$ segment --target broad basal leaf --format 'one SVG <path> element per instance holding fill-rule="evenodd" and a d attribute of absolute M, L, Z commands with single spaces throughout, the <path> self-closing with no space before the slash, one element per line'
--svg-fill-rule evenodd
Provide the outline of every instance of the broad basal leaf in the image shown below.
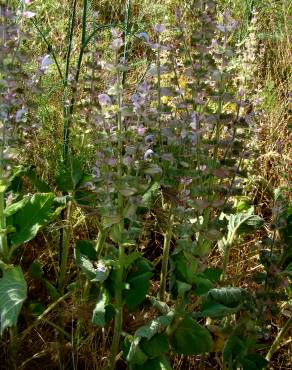
<path fill-rule="evenodd" d="M 159 333 L 154 336 L 149 340 L 143 339 L 140 344 L 141 348 L 146 355 L 150 358 L 154 358 L 159 356 L 162 355 L 168 351 L 169 347 L 169 343 L 167 335 L 164 333 Z"/>
<path fill-rule="evenodd" d="M 52 193 L 40 193 L 34 195 L 26 202 L 22 203 L 23 207 L 19 208 L 8 220 L 9 223 L 16 228 L 16 232 L 11 235 L 11 240 L 12 246 L 18 246 L 33 239 L 37 234 L 39 230 L 53 220 L 56 216 L 55 211 L 58 205 L 54 204 L 55 199 L 55 195 Z"/>
<path fill-rule="evenodd" d="M 190 316 L 187 316 L 179 325 L 171 338 L 171 344 L 173 348 L 178 354 L 187 355 L 195 355 L 204 353 L 210 351 L 213 345 L 212 338 L 208 330 L 194 321 Z"/>
<path fill-rule="evenodd" d="M 19 314 L 23 303 L 27 297 L 27 285 L 22 272 L 21 268 L 19 266 L 3 271 L 3 276 L 0 280 L 0 310 L 1 332 L 1 336 L 4 330 L 9 327 L 16 326 Z"/>

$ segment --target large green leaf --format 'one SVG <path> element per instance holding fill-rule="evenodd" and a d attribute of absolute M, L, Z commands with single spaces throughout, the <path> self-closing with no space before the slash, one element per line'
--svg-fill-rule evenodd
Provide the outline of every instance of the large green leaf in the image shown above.
<path fill-rule="evenodd" d="M 129 285 L 129 290 L 125 290 L 125 302 L 128 306 L 130 310 L 131 310 L 138 306 L 144 299 L 149 289 L 150 279 L 152 275 L 152 268 L 150 264 L 147 260 L 143 258 L 138 258 L 135 263 L 132 272 L 128 273 L 127 282 Z"/>
<path fill-rule="evenodd" d="M 101 291 L 95 307 L 93 311 L 92 322 L 95 325 L 103 327 L 106 323 L 106 307 L 109 302 L 109 298 L 108 293 L 106 289 L 102 289 Z"/>
<path fill-rule="evenodd" d="M 171 344 L 174 349 L 178 354 L 187 355 L 195 355 L 204 353 L 210 351 L 212 347 L 212 338 L 208 330 L 194 321 L 189 315 L 179 324 L 171 338 Z"/>
<path fill-rule="evenodd" d="M 91 241 L 83 240 L 78 240 L 76 243 L 75 255 L 76 261 L 77 266 L 80 267 L 90 281 L 96 277 L 96 270 L 93 265 L 92 260 L 96 260 L 97 255 L 96 254 L 93 243 Z"/>
<path fill-rule="evenodd" d="M 171 323 L 173 319 L 173 312 L 171 312 L 166 315 L 160 316 L 159 316 L 148 323 L 146 325 L 142 326 L 136 331 L 135 336 L 136 337 L 151 339 L 154 335 L 160 332 L 160 331 Z"/>
<path fill-rule="evenodd" d="M 60 163 L 57 164 L 55 180 L 59 190 L 66 191 L 71 191 L 77 189 L 81 182 L 84 176 L 83 169 L 82 161 L 78 158 L 70 155 L 70 159 L 68 164 Z"/>
<path fill-rule="evenodd" d="M 171 257 L 172 268 L 172 272 L 175 276 L 175 278 L 181 281 L 185 282 L 189 284 L 194 284 L 196 281 L 196 275 L 198 264 L 198 260 L 192 254 L 185 251 L 181 251 L 177 253 L 174 253 Z"/>
<path fill-rule="evenodd" d="M 11 236 L 11 242 L 12 246 L 18 246 L 33 239 L 37 234 L 40 229 L 45 226 L 55 218 L 57 214 L 56 211 L 57 205 L 55 202 L 55 195 L 52 193 L 40 193 L 33 195 L 27 202 L 20 201 L 22 207 L 18 208 L 16 204 L 13 209 L 17 211 L 11 215 L 8 219 L 8 224 L 12 225 L 16 230 Z M 11 207 L 10 210 L 11 213 Z"/>
<path fill-rule="evenodd" d="M 233 308 L 240 304 L 246 296 L 246 292 L 242 289 L 235 287 L 221 287 L 223 288 L 219 288 L 211 289 L 208 293 L 207 298 L 210 302 L 210 300 L 215 301 L 223 305 L 228 307 Z"/>
<path fill-rule="evenodd" d="M 246 212 L 236 214 L 232 214 L 225 217 L 228 219 L 228 232 L 227 236 L 222 238 L 219 242 L 219 249 L 224 252 L 232 245 L 235 239 L 238 235 L 247 234 L 252 232 L 258 229 L 263 225 L 264 221 L 261 217 L 254 214 L 254 208 L 252 207 Z"/>
<path fill-rule="evenodd" d="M 141 348 L 146 355 L 150 358 L 154 358 L 159 356 L 162 355 L 168 351 L 169 347 L 169 343 L 167 335 L 164 333 L 159 333 L 154 336 L 149 340 L 143 339 L 140 344 Z"/>
<path fill-rule="evenodd" d="M 215 301 L 209 301 L 204 304 L 203 303 L 202 311 L 195 314 L 195 317 L 204 317 L 217 318 L 227 316 L 231 314 L 235 313 L 242 307 L 239 305 L 233 308 L 228 307 L 222 304 Z"/>
<path fill-rule="evenodd" d="M 1 336 L 4 330 L 9 327 L 16 326 L 19 314 L 23 303 L 27 297 L 27 285 L 21 268 L 18 266 L 4 271 L 3 276 L 0 280 L 0 308 L 1 330 Z"/>

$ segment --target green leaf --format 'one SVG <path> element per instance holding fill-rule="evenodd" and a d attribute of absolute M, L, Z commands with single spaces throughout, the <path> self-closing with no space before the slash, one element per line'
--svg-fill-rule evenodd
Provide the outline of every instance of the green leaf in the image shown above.
<path fill-rule="evenodd" d="M 166 315 L 160 316 L 152 320 L 147 324 L 139 328 L 135 333 L 135 337 L 145 338 L 150 339 L 156 334 L 169 325 L 170 325 L 173 319 L 173 314 L 171 311 L 170 313 Z"/>
<path fill-rule="evenodd" d="M 77 189 L 81 182 L 84 176 L 82 163 L 80 159 L 73 156 L 70 157 L 69 166 L 62 163 L 57 163 L 57 169 L 55 179 L 57 185 L 59 190 L 64 191 L 71 191 Z"/>
<path fill-rule="evenodd" d="M 219 288 L 211 289 L 208 293 L 207 298 L 210 302 L 210 300 L 215 301 L 222 304 L 223 305 L 231 308 L 235 308 L 237 306 L 242 302 L 245 295 L 245 291 L 239 288 L 235 287 L 221 287 L 223 288 Z"/>
<path fill-rule="evenodd" d="M 126 256 L 124 263 L 124 265 L 126 269 L 132 265 L 137 259 L 141 257 L 141 253 L 137 252 L 139 251 L 135 251 Z"/>
<path fill-rule="evenodd" d="M 212 301 L 211 301 L 204 303 L 202 307 L 202 311 L 195 314 L 195 317 L 204 317 L 217 318 L 226 316 L 237 312 L 241 307 L 240 305 L 236 307 L 232 308 L 226 306 L 220 303 Z"/>
<path fill-rule="evenodd" d="M 203 271 L 203 275 L 208 279 L 213 282 L 218 282 L 220 279 L 221 273 L 222 275 L 223 270 L 219 268 L 207 268 Z"/>
<path fill-rule="evenodd" d="M 167 335 L 164 333 L 159 333 L 154 336 L 149 340 L 143 339 L 140 344 L 141 348 L 146 355 L 150 358 L 154 358 L 159 356 L 167 352 L 169 348 L 169 344 Z"/>
<path fill-rule="evenodd" d="M 126 359 L 128 363 L 141 366 L 142 365 L 146 362 L 148 358 L 146 354 L 143 352 L 139 346 L 140 340 L 140 338 L 136 337 L 134 337 L 131 343 L 131 345 L 128 353 Z"/>
<path fill-rule="evenodd" d="M 263 225 L 264 221 L 262 218 L 254 214 L 254 209 L 252 206 L 248 211 L 243 213 L 233 214 L 226 216 L 228 220 L 228 232 L 227 237 L 222 238 L 219 242 L 219 247 L 221 251 L 225 252 L 228 247 L 232 245 L 234 240 L 238 235 L 247 234 L 252 232 L 258 229 Z"/>
<path fill-rule="evenodd" d="M 158 182 L 154 182 L 151 186 L 144 194 L 142 198 L 142 203 L 144 207 L 149 208 L 150 208 L 154 199 L 158 194 L 160 187 L 159 183 Z"/>
<path fill-rule="evenodd" d="M 206 294 L 212 287 L 213 289 L 213 284 L 210 280 L 205 278 L 202 274 L 197 274 L 194 278 L 195 285 L 196 285 L 194 289 L 195 294 L 200 296 L 201 295 Z"/>
<path fill-rule="evenodd" d="M 109 301 L 108 292 L 104 289 L 101 290 L 101 291 L 95 307 L 93 311 L 92 322 L 95 325 L 99 326 L 104 327 L 106 323 L 106 307 Z"/>
<path fill-rule="evenodd" d="M 94 255 L 93 250 L 92 250 L 90 245 L 88 243 L 87 246 L 90 248 L 86 248 L 86 245 L 85 241 L 77 241 L 76 245 L 75 254 L 75 258 L 77 266 L 81 268 L 81 269 L 85 274 L 90 281 L 96 277 L 96 272 L 94 266 L 93 268 L 93 264 L 89 258 L 89 256 L 93 256 Z"/>
<path fill-rule="evenodd" d="M 265 358 L 260 355 L 256 353 L 253 353 L 246 356 L 245 357 L 242 361 L 242 363 L 244 370 L 249 370 L 248 366 L 244 363 L 246 360 L 250 362 L 248 363 L 251 364 L 251 363 L 255 365 L 255 369 L 257 370 L 261 370 L 267 367 L 268 362 Z"/>
<path fill-rule="evenodd" d="M 60 293 L 54 285 L 50 283 L 47 279 L 43 278 L 43 283 L 45 286 L 49 296 L 54 300 L 57 300 L 61 295 Z"/>
<path fill-rule="evenodd" d="M 24 175 L 29 179 L 32 184 L 36 189 L 38 191 L 42 193 L 47 193 L 51 192 L 51 189 L 49 185 L 39 177 L 35 170 L 32 166 L 29 167 L 24 169 L 23 174 Z"/>
<path fill-rule="evenodd" d="M 21 310 L 23 303 L 27 297 L 27 285 L 21 268 L 19 266 L 3 271 L 3 276 L 0 280 L 0 306 L 1 336 L 4 330 L 9 327 L 16 326 L 19 314 Z"/>
<path fill-rule="evenodd" d="M 222 353 L 223 361 L 226 363 L 232 363 L 239 357 L 240 357 L 245 348 L 243 341 L 238 338 L 235 334 L 231 334 L 225 343 Z"/>
<path fill-rule="evenodd" d="M 150 283 L 150 280 L 152 276 L 152 268 L 149 262 L 144 258 L 139 258 L 134 265 L 132 271 L 128 274 L 126 282 L 130 286 L 129 290 L 126 290 L 124 295 L 125 297 L 125 304 L 127 304 L 130 310 L 131 310 L 138 306 L 144 299 L 148 291 Z"/>
<path fill-rule="evenodd" d="M 195 355 L 204 353 L 210 351 L 212 347 L 212 338 L 208 330 L 197 323 L 188 315 L 179 325 L 176 329 L 171 339 L 171 344 L 174 349 L 178 354 L 187 355 Z"/>
<path fill-rule="evenodd" d="M 177 279 L 186 283 L 190 284 L 194 284 L 196 281 L 196 273 L 198 265 L 198 263 L 197 258 L 196 258 L 190 253 L 183 251 L 179 251 L 181 252 L 176 253 L 171 256 L 171 260 L 173 269 L 172 268 L 173 273 Z"/>
<path fill-rule="evenodd" d="M 29 197 L 24 197 L 23 199 L 17 202 L 7 206 L 4 211 L 4 213 L 5 217 L 9 217 L 11 216 L 23 208 L 29 201 Z"/>
<path fill-rule="evenodd" d="M 33 279 L 37 279 L 40 280 L 42 279 L 43 271 L 43 267 L 41 262 L 37 260 L 33 261 L 29 268 L 29 277 Z"/>
<path fill-rule="evenodd" d="M 161 356 L 154 359 L 150 360 L 149 360 L 145 363 L 143 365 L 139 366 L 139 370 L 172 370 L 172 368 L 169 362 L 165 356 Z M 138 370 L 138 367 L 136 367 L 135 370 L 137 369 Z"/>
<path fill-rule="evenodd" d="M 54 203 L 55 195 L 52 193 L 40 193 L 32 196 L 26 204 L 10 217 L 8 221 L 12 221 L 12 225 L 16 228 L 16 232 L 12 234 L 10 238 L 11 240 L 12 246 L 18 246 L 33 239 L 37 234 L 39 230 L 53 220 L 56 216 L 54 211 L 55 207 Z"/>

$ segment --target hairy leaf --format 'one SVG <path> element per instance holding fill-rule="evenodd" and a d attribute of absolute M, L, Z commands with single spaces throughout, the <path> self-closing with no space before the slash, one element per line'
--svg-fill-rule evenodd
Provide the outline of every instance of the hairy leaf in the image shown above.
<path fill-rule="evenodd" d="M 9 327 L 16 326 L 19 314 L 23 303 L 27 297 L 27 285 L 21 268 L 18 266 L 4 271 L 3 276 L 0 280 L 0 307 L 1 329 L 1 336 L 4 330 Z"/>
<path fill-rule="evenodd" d="M 12 216 L 9 220 L 10 224 L 16 228 L 16 232 L 11 235 L 11 242 L 13 246 L 18 246 L 33 239 L 37 234 L 40 229 L 45 226 L 50 222 L 56 217 L 56 212 L 55 195 L 52 193 L 40 193 L 34 195 L 26 202 L 22 203 L 22 207 L 17 210 Z"/>

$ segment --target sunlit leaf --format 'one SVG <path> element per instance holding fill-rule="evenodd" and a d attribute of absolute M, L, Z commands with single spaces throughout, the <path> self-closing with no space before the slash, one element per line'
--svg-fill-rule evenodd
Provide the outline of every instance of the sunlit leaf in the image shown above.
<path fill-rule="evenodd" d="M 27 297 L 27 285 L 21 268 L 17 266 L 4 271 L 3 276 L 0 280 L 0 308 L 1 330 L 1 336 L 4 330 L 9 327 L 16 326 L 19 314 L 21 310 L 23 303 Z"/>

